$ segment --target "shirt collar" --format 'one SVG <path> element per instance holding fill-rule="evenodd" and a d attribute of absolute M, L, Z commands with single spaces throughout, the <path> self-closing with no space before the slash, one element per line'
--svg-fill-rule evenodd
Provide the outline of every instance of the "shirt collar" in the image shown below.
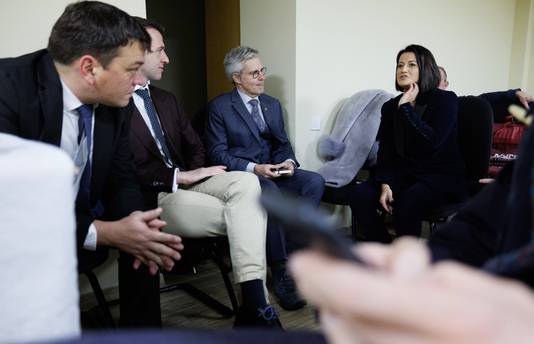
<path fill-rule="evenodd" d="M 64 82 L 60 79 L 62 87 L 63 102 L 63 106 L 64 110 L 70 111 L 74 111 L 75 110 L 79 107 L 83 105 L 83 104 L 72 92 Z"/>
<path fill-rule="evenodd" d="M 64 81 L 60 79 L 61 85 L 62 85 L 63 107 L 64 110 L 78 114 L 79 113 L 75 110 L 78 108 L 83 105 L 84 105 L 74 94 L 64 82 Z M 93 104 L 93 109 L 96 109 L 99 105 L 97 104 Z"/>
<path fill-rule="evenodd" d="M 237 88 L 236 89 L 237 91 L 245 105 L 249 105 L 249 101 L 253 99 L 254 99 L 258 100 L 258 104 L 262 104 L 261 103 L 258 96 L 253 98 L 248 95 Z"/>
<path fill-rule="evenodd" d="M 134 92 L 140 89 L 142 89 L 147 90 L 150 94 L 149 85 L 150 85 L 150 81 L 149 79 L 145 85 L 135 85 L 134 90 Z"/>

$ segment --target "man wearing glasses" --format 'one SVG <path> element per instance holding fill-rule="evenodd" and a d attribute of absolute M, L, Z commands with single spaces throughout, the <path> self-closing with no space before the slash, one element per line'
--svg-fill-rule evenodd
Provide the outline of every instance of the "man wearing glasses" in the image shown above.
<path fill-rule="evenodd" d="M 230 50 L 224 58 L 225 73 L 235 87 L 233 91 L 219 96 L 210 101 L 208 108 L 209 112 L 205 136 L 207 155 L 213 164 L 226 166 L 228 171 L 246 171 L 257 175 L 263 191 L 292 193 L 318 206 L 324 190 L 324 179 L 317 173 L 300 169 L 285 131 L 281 105 L 278 100 L 263 93 L 266 69 L 259 58 L 258 51 L 250 47 L 242 46 Z M 298 295 L 292 280 L 286 273 L 285 264 L 287 258 L 284 236 L 278 223 L 268 219 L 267 230 L 267 258 L 273 277 L 273 288 L 280 304 L 285 310 L 295 310 L 303 307 L 306 303 Z M 273 250 L 268 247 L 280 247 L 280 250 Z M 275 241 L 279 245 L 272 245 Z"/>

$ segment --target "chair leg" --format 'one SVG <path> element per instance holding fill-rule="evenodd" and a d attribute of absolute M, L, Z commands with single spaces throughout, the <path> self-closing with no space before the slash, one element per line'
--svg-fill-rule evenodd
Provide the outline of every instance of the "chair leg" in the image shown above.
<path fill-rule="evenodd" d="M 112 328 L 115 328 L 116 326 L 105 298 L 103 292 L 97 279 L 95 275 L 92 271 L 86 271 L 82 273 L 84 273 L 88 279 L 90 283 L 98 303 L 100 309 L 105 318 L 106 323 Z"/>
<path fill-rule="evenodd" d="M 220 252 L 219 247 L 215 243 L 212 248 L 211 255 L 213 260 L 218 267 L 222 277 L 230 300 L 234 314 L 236 314 L 239 308 L 239 306 L 234 290 L 232 282 L 230 281 L 229 274 L 231 272 L 231 268 L 226 264 L 222 258 L 222 252 Z"/>
<path fill-rule="evenodd" d="M 160 293 L 162 293 L 177 290 L 181 290 L 185 292 L 189 295 L 221 315 L 225 317 L 231 317 L 234 315 L 234 311 L 192 285 L 188 283 L 177 283 L 164 287 L 160 288 Z"/>
<path fill-rule="evenodd" d="M 231 281 L 228 276 L 228 274 L 231 270 L 221 257 L 222 257 L 221 253 L 216 243 L 213 243 L 209 249 L 209 253 L 210 259 L 212 259 L 218 267 L 224 282 L 232 307 L 230 308 L 215 299 L 192 285 L 188 283 L 178 283 L 160 288 L 160 293 L 162 293 L 179 289 L 182 290 L 197 300 L 215 311 L 225 317 L 233 317 L 237 312 L 238 308 L 238 304 Z"/>
<path fill-rule="evenodd" d="M 357 233 L 356 234 L 357 229 L 357 225 L 356 218 L 353 212 L 351 210 L 351 234 L 353 242 L 358 242 Z"/>

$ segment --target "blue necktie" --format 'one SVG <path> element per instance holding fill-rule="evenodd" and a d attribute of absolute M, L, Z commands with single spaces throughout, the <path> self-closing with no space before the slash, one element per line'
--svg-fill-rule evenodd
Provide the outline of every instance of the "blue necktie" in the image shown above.
<path fill-rule="evenodd" d="M 260 132 L 261 133 L 265 132 L 266 128 L 266 125 L 259 112 L 259 101 L 256 99 L 252 99 L 248 102 L 252 107 L 251 115 L 258 128 Z"/>
<path fill-rule="evenodd" d="M 148 115 L 150 122 L 152 128 L 154 132 L 156 140 L 159 142 L 164 154 L 164 158 L 167 165 L 174 167 L 175 165 L 171 158 L 170 152 L 166 143 L 162 129 L 160 124 L 158 118 L 155 108 L 148 92 L 148 90 L 144 89 L 139 89 L 134 91 L 143 99 L 146 111 Z"/>
<path fill-rule="evenodd" d="M 91 157 L 90 159 L 92 140 L 92 125 L 93 105 L 85 104 L 77 108 L 79 115 L 79 119 L 78 123 L 79 127 L 78 143 L 80 143 L 83 135 L 85 133 L 87 148 L 87 160 L 80 180 L 80 184 L 77 198 L 89 208 L 90 208 L 90 194 L 91 172 Z"/>

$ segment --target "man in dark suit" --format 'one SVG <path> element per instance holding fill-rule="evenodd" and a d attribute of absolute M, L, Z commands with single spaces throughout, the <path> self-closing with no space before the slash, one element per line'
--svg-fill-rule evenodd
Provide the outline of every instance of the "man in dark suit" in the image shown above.
<path fill-rule="evenodd" d="M 166 224 L 158 218 L 161 208 L 143 212 L 143 199 L 138 187 L 129 149 L 129 118 L 133 109 L 127 106 L 139 77 L 138 70 L 144 62 L 144 52 L 150 43 L 150 37 L 128 14 L 110 5 L 98 2 L 86 1 L 69 5 L 53 27 L 47 50 L 42 50 L 16 58 L 0 60 L 0 131 L 58 146 L 70 156 L 79 169 L 72 186 L 77 194 L 76 207 L 78 261 L 80 265 L 93 261 L 110 247 L 119 248 L 121 255 L 119 262 L 119 286 L 121 305 L 121 324 L 125 326 L 159 326 L 161 321 L 159 310 L 158 276 L 154 276 L 159 268 L 171 269 L 174 261 L 180 258 L 181 238 L 159 231 Z M 41 198 L 47 195 L 34 195 Z"/>
<path fill-rule="evenodd" d="M 261 189 L 256 176 L 243 172 L 225 172 L 225 166 L 204 167 L 204 148 L 182 108 L 178 104 L 173 94 L 151 85 L 150 81 L 159 80 L 169 59 L 165 52 L 162 27 L 157 23 L 141 18 L 135 18 L 147 31 L 151 38 L 151 46 L 145 56 L 145 62 L 140 71 L 146 79 L 136 90 L 133 97 L 135 109 L 131 127 L 130 142 L 139 177 L 146 200 L 151 206 L 159 205 L 163 210 L 162 217 L 167 223 L 165 231 L 193 238 L 223 235 L 228 237 L 235 282 L 241 286 L 242 303 L 235 322 L 235 327 L 252 326 L 280 326 L 275 309 L 269 305 L 264 289 L 266 274 L 265 252 L 266 216 L 258 201 Z"/>
<path fill-rule="evenodd" d="M 225 57 L 224 62 L 226 74 L 236 87 L 233 91 L 214 98 L 208 105 L 209 116 L 206 131 L 206 142 L 208 157 L 211 163 L 225 165 L 231 171 L 246 171 L 257 175 L 263 190 L 274 192 L 289 192 L 295 194 L 312 203 L 318 205 L 324 190 L 324 180 L 319 174 L 300 169 L 285 131 L 281 105 L 277 99 L 264 94 L 264 83 L 266 69 L 261 62 L 257 50 L 244 46 L 232 49 Z M 293 289 L 292 282 L 285 273 L 285 262 L 288 256 L 285 249 L 274 252 L 268 249 L 268 261 L 273 275 L 275 295 L 283 295 L 287 287 Z M 278 241 L 283 249 L 286 241 L 278 224 L 269 219 L 268 223 L 267 242 Z M 304 303 L 300 301 L 294 305 L 301 307 Z M 283 274 L 277 273 L 280 268 Z"/>

